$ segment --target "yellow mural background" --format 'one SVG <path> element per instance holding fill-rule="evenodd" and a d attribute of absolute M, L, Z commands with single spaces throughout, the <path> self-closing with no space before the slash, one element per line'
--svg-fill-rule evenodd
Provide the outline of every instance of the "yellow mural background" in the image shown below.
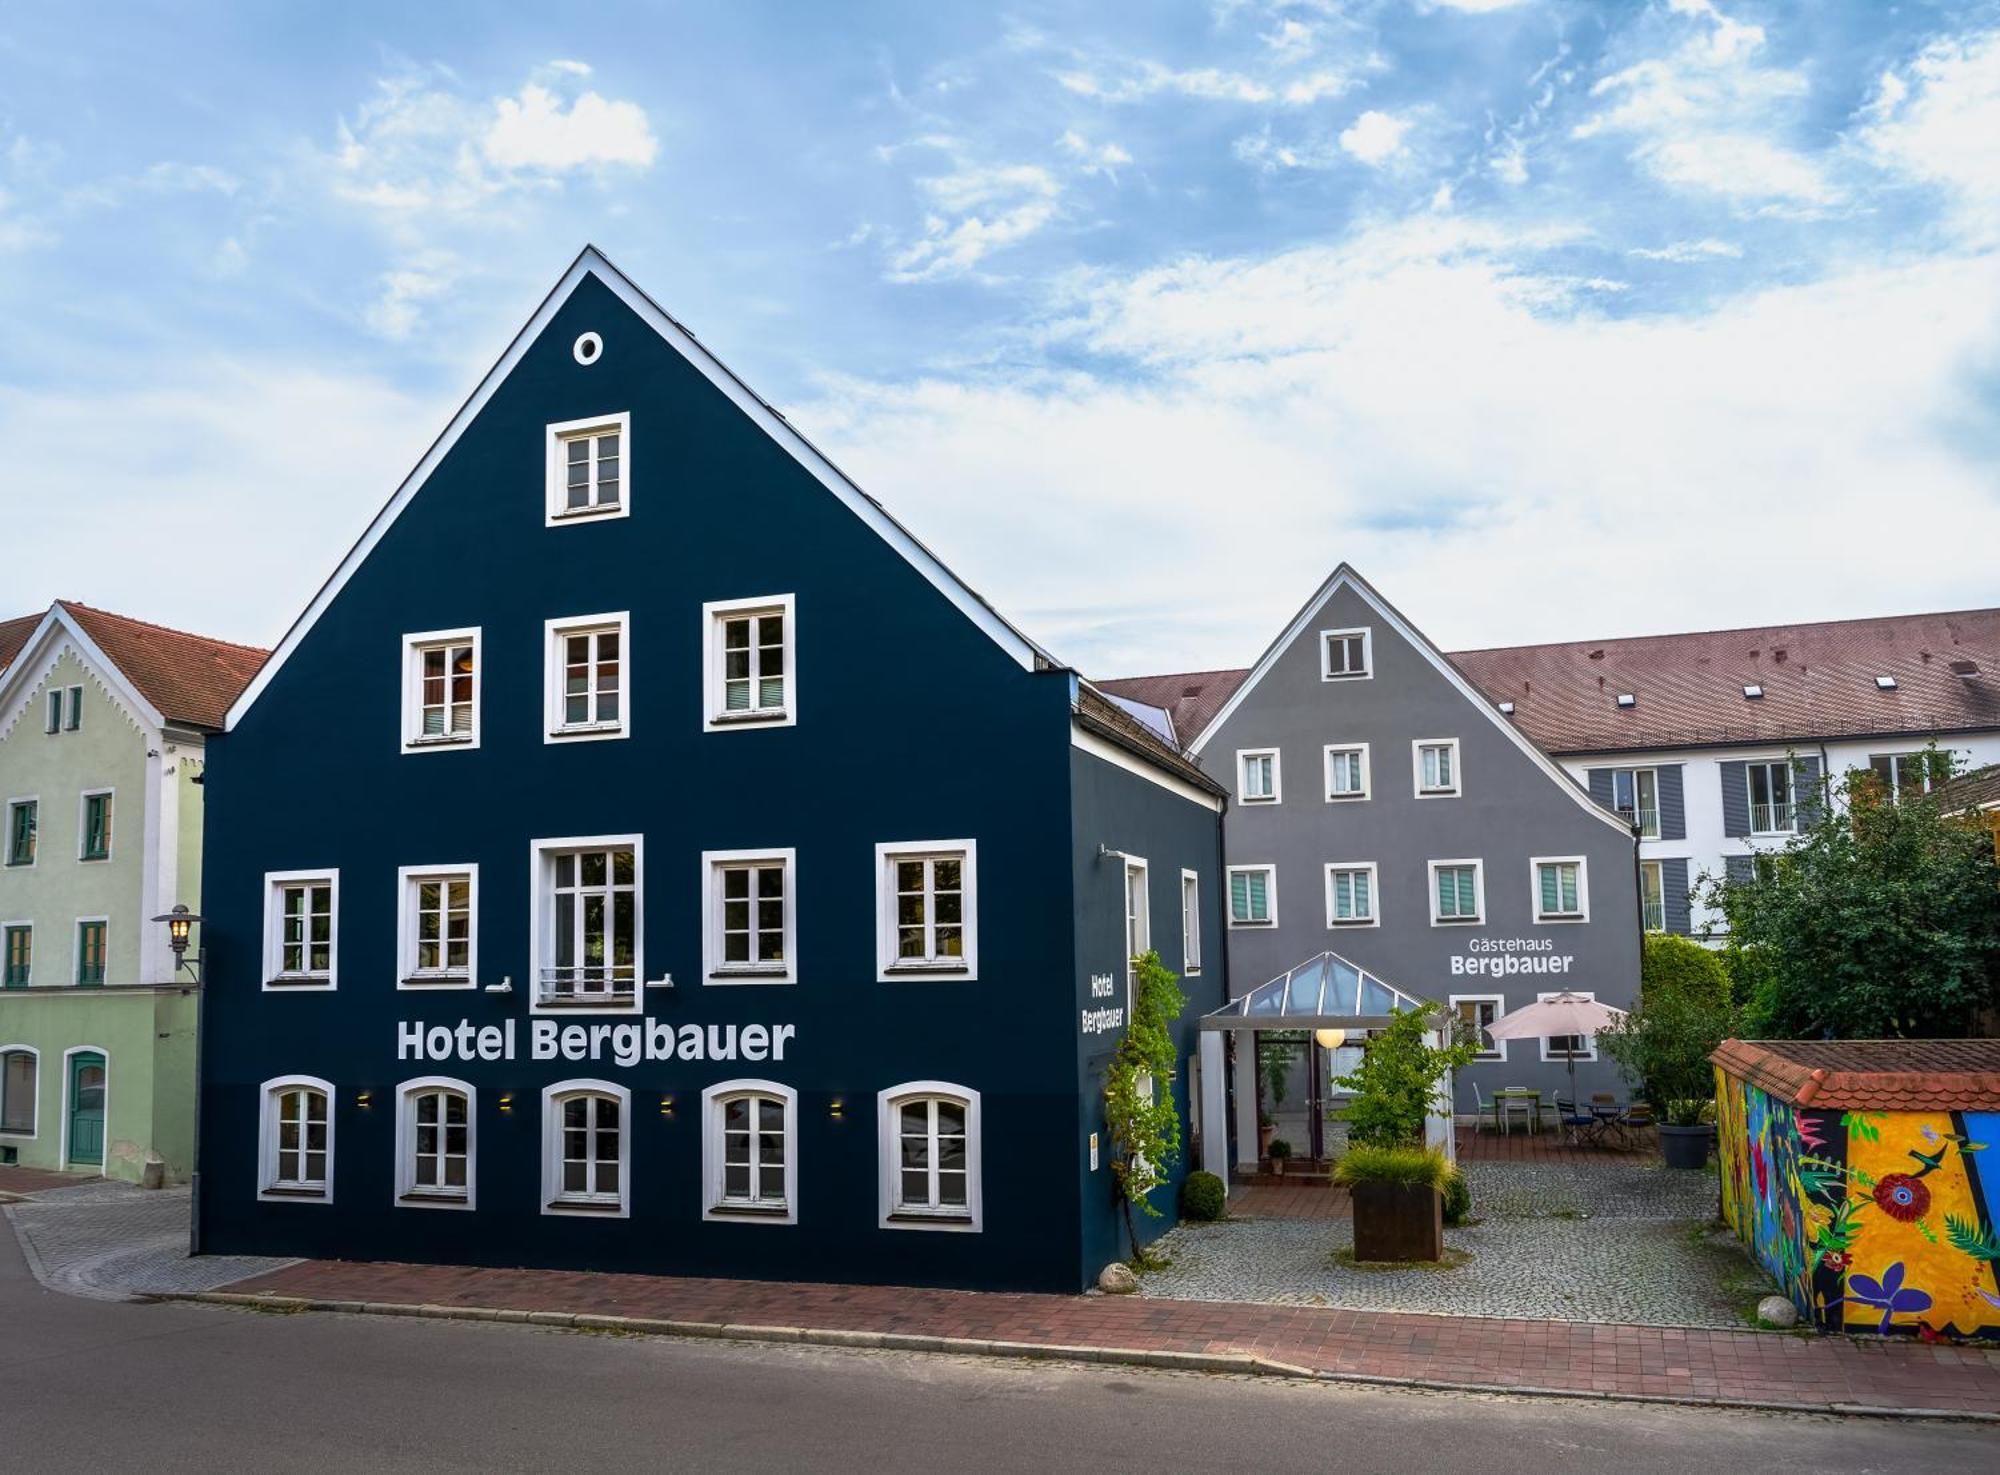
<path fill-rule="evenodd" d="M 1951 1246 L 1944 1227 L 1947 1213 L 1976 1225 L 1980 1219 L 1969 1178 L 1958 1148 L 1945 1141 L 1956 1131 L 1949 1113 L 1867 1114 L 1879 1137 L 1871 1143 L 1854 1130 L 1848 1132 L 1846 1164 L 1878 1184 L 1891 1173 L 1916 1174 L 1923 1166 L 1910 1153 L 1945 1154 L 1944 1164 L 1920 1180 L 1931 1196 L 1920 1222 L 1936 1237 L 1934 1244 L 1917 1222 L 1901 1222 L 1876 1206 L 1863 1207 L 1849 1277 L 1858 1272 L 1880 1280 L 1888 1267 L 1900 1261 L 1905 1267 L 1904 1285 L 1929 1293 L 1933 1305 L 1926 1311 L 1896 1313 L 1892 1326 L 1915 1326 L 1919 1321 L 1939 1330 L 1970 1336 L 2000 1319 L 2000 1312 L 1981 1298 L 1978 1291 L 2000 1292 L 1995 1263 L 1974 1261 Z M 1844 1326 L 1875 1330 L 1881 1325 L 1882 1309 L 1845 1301 L 1839 1308 Z M 2000 1147 L 1982 1156 L 1981 1167 L 2000 1172 Z M 1849 1190 L 1852 1198 L 1873 1194 L 1856 1181 Z M 1937 1135 L 1933 1140 L 1922 1135 L 1925 1126 Z"/>

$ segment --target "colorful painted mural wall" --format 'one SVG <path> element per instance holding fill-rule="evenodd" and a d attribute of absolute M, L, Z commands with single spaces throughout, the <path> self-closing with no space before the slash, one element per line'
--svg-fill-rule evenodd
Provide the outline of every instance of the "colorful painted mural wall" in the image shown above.
<path fill-rule="evenodd" d="M 1825 1330 L 2000 1339 L 2000 1112 L 1874 1112 L 1797 1109 L 1718 1069 L 1718 1128 L 1724 1215 L 1806 1318 Z"/>

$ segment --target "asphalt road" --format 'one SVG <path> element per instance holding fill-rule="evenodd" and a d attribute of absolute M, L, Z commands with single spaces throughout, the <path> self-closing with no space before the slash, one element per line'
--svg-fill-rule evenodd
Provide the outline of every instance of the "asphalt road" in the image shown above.
<path fill-rule="evenodd" d="M 2000 1432 L 1989 1426 L 1889 1423 L 1360 1389 L 1273 1380 L 573 1333 L 522 1326 L 240 1311 L 191 1305 L 90 1302 L 42 1290 L 30 1277 L 11 1233 L 0 1225 L 0 1471 L 75 1469 L 170 1471 L 529 1470 L 588 1467 L 716 1471 L 969 1472 L 973 1471 L 1454 1472 L 1501 1475 L 1561 1475 L 1565 1472 L 1860 1472 L 1993 1468 Z"/>

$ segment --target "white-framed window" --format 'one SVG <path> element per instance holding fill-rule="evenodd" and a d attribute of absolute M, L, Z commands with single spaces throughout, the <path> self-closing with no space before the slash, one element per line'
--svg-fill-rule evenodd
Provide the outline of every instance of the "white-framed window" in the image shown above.
<path fill-rule="evenodd" d="M 1319 636 L 1323 680 L 1365 679 L 1372 676 L 1372 634 L 1366 627 L 1320 631 Z"/>
<path fill-rule="evenodd" d="M 1640 863 L 1640 883 L 1643 929 L 1647 931 L 1664 931 L 1666 926 L 1665 913 L 1664 870 L 1662 861 L 1645 860 Z"/>
<path fill-rule="evenodd" d="M 1455 738 L 1418 740 L 1413 743 L 1413 776 L 1416 797 L 1455 797 L 1462 793 L 1459 740 Z"/>
<path fill-rule="evenodd" d="M 1589 906 L 1586 858 L 1578 856 L 1533 858 L 1530 863 L 1534 903 L 1534 919 L 1538 922 L 1588 921 Z"/>
<path fill-rule="evenodd" d="M 1373 862 L 1341 862 L 1328 864 L 1325 869 L 1327 893 L 1327 921 L 1330 928 L 1379 926 L 1377 864 Z"/>
<path fill-rule="evenodd" d="M 1431 925 L 1456 925 L 1481 923 L 1484 919 L 1483 864 L 1478 858 L 1429 861 Z"/>
<path fill-rule="evenodd" d="M 630 669 L 629 612 L 618 612 L 546 621 L 546 655 L 547 731 L 545 741 L 552 742 L 629 737 L 631 730 L 629 703 Z"/>
<path fill-rule="evenodd" d="M 642 971 L 642 839 L 638 834 L 539 840 L 531 842 L 531 950 L 536 972 L 531 1012 L 639 1013 Z"/>
<path fill-rule="evenodd" d="M 263 989 L 334 989 L 338 980 L 338 918 L 339 872 L 335 870 L 298 870 L 266 873 Z"/>
<path fill-rule="evenodd" d="M 1651 768 L 1623 768 L 1612 770 L 1613 810 L 1638 828 L 1642 838 L 1655 839 L 1660 838 L 1660 820 L 1657 771 Z"/>
<path fill-rule="evenodd" d="M 704 603 L 704 649 L 705 729 L 713 731 L 742 726 L 788 726 L 796 724 L 796 640 L 795 595 L 781 595 Z"/>
<path fill-rule="evenodd" d="M 629 516 L 630 506 L 630 413 L 618 413 L 552 424 L 547 427 L 547 489 L 545 525 L 554 526 L 568 521 Z"/>
<path fill-rule="evenodd" d="M 629 1218 L 630 1093 L 627 1088 L 604 1080 L 574 1079 L 550 1085 L 543 1092 L 543 1214 Z"/>
<path fill-rule="evenodd" d="M 1277 913 L 1275 866 L 1270 864 L 1231 866 L 1227 868 L 1230 904 L 1230 927 L 1260 927 L 1276 925 Z"/>
<path fill-rule="evenodd" d="M 791 1088 L 769 1080 L 739 1079 L 708 1086 L 702 1093 L 704 1129 L 703 1144 L 704 1218 L 784 1224 L 797 1223 L 797 1093 Z"/>
<path fill-rule="evenodd" d="M 398 989 L 476 988 L 478 867 L 471 863 L 443 865 L 399 867 L 398 960 Z"/>
<path fill-rule="evenodd" d="M 1181 873 L 1181 916 L 1183 935 L 1183 974 L 1189 976 L 1201 974 L 1202 965 L 1199 875 L 1194 870 L 1183 869 Z"/>
<path fill-rule="evenodd" d="M 1883 794 L 1893 801 L 1926 793 L 1950 777 L 1948 756 L 1940 750 L 1934 763 L 1931 755 L 1923 751 L 1869 755 L 1868 765 L 1882 786 Z"/>
<path fill-rule="evenodd" d="M 402 1082 L 396 1089 L 397 1166 L 395 1203 L 402 1207 L 476 1209 L 476 1169 L 477 1091 L 469 1082 L 442 1076 L 426 1076 Z"/>
<path fill-rule="evenodd" d="M 1475 1059 L 1482 1062 L 1506 1062 L 1508 1041 L 1493 1039 L 1487 1031 L 1505 1012 L 1504 994 L 1454 994 L 1449 996 L 1449 1005 L 1465 1026 L 1477 1032 L 1480 1049 Z"/>
<path fill-rule="evenodd" d="M 477 626 L 458 629 L 414 633 L 403 636 L 404 664 L 402 712 L 402 742 L 405 751 L 416 752 L 479 747 L 480 645 L 481 631 Z"/>
<path fill-rule="evenodd" d="M 332 1203 L 334 1191 L 335 1090 L 329 1081 L 297 1074 L 265 1081 L 260 1089 L 261 1108 L 258 1198 L 266 1200 Z"/>
<path fill-rule="evenodd" d="M 23 1043 L 0 1046 L 0 1135 L 17 1138 L 32 1138 L 38 1135 L 38 1102 L 39 1050 Z"/>
<path fill-rule="evenodd" d="M 982 1224 L 980 1094 L 968 1088 L 940 1081 L 914 1081 L 879 1092 L 880 1225 L 890 1228 L 978 1231 Z"/>
<path fill-rule="evenodd" d="M 1571 1036 L 1552 1036 L 1540 1040 L 1540 1060 L 1545 1063 L 1553 1062 L 1562 1063 L 1573 1059 L 1587 1062 L 1597 1060 L 1598 1054 L 1595 1034 Z M 1558 996 L 1553 992 L 1544 991 L 1536 995 L 1539 1002 Z M 1588 1000 L 1595 1000 L 1595 992 L 1573 991 Z"/>
<path fill-rule="evenodd" d="M 1237 754 L 1239 802 L 1246 804 L 1279 803 L 1281 799 L 1281 775 L 1280 752 L 1274 748 L 1239 750 Z"/>
<path fill-rule="evenodd" d="M 962 840 L 886 843 L 876 845 L 878 940 L 878 982 L 904 976 L 933 976 L 972 979 L 977 977 L 976 841 Z"/>
<path fill-rule="evenodd" d="M 1369 744 L 1355 744 L 1329 744 L 1324 748 L 1325 791 L 1328 802 L 1368 799 L 1370 792 Z"/>
<path fill-rule="evenodd" d="M 1772 835 L 1794 833 L 1796 825 L 1791 766 L 1788 759 L 1748 762 L 1746 769 L 1750 829 L 1753 835 Z"/>
<path fill-rule="evenodd" d="M 751 983 L 791 984 L 797 982 L 795 865 L 796 851 L 789 848 L 772 850 L 724 850 L 703 852 L 701 859 L 705 901 L 703 938 L 704 980 L 712 984 Z"/>

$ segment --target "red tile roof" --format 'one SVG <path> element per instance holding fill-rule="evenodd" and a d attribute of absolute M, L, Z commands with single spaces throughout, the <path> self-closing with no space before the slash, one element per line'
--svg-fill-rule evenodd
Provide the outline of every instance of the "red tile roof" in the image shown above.
<path fill-rule="evenodd" d="M 1922 738 L 1938 733 L 2000 728 L 2000 608 L 1967 611 L 1453 652 L 1451 658 L 1491 700 L 1514 703 L 1514 719 L 1524 733 L 1550 753 L 1572 754 L 1686 746 L 1785 742 L 1880 735 Z M 1096 683 L 1108 692 L 1169 710 L 1182 741 L 1193 742 L 1249 674 L 1245 668 L 1110 680 Z M 1877 686 L 1880 675 L 1896 679 L 1893 690 Z M 1759 686 L 1762 697 L 1745 698 L 1745 685 Z M 1633 707 L 1618 707 L 1621 692 L 1634 696 Z"/>
<path fill-rule="evenodd" d="M 1725 1072 L 1758 1087 L 1778 1099 L 1797 1106 L 1841 1110 L 1897 1111 L 2000 1110 L 2000 1040 L 1725 1041 L 1709 1058 Z"/>
<path fill-rule="evenodd" d="M 82 631 L 168 721 L 206 729 L 221 729 L 231 706 L 267 658 L 268 651 L 180 631 L 68 601 L 58 601 Z"/>
<path fill-rule="evenodd" d="M 1515 721 L 1548 750 L 1561 753 L 1889 735 L 1910 737 L 2000 727 L 2000 609 L 1979 610 L 1457 652 L 1454 659 L 1495 702 L 1513 701 Z M 1616 704 L 1621 692 L 1636 699 L 1628 709 Z M 1760 687 L 1762 697 L 1745 698 L 1745 685 Z M 1883 676 L 1895 679 L 1891 690 L 1877 684 Z"/>
<path fill-rule="evenodd" d="M 0 672 L 4 672 L 43 618 L 40 613 L 31 615 L 0 620 Z"/>
<path fill-rule="evenodd" d="M 1205 792 L 1221 797 L 1227 792 L 1176 747 L 1138 719 L 1106 698 L 1092 683 L 1079 684 L 1073 718 L 1086 729 L 1167 771 Z"/>
<path fill-rule="evenodd" d="M 1176 734 L 1184 744 L 1193 742 L 1249 674 L 1247 668 L 1104 680 L 1093 683 L 1105 692 L 1168 711 Z"/>
<path fill-rule="evenodd" d="M 2000 805 L 2000 764 L 1992 764 L 1965 773 L 1935 790 L 1935 797 L 1946 813 L 1960 813 Z"/>

